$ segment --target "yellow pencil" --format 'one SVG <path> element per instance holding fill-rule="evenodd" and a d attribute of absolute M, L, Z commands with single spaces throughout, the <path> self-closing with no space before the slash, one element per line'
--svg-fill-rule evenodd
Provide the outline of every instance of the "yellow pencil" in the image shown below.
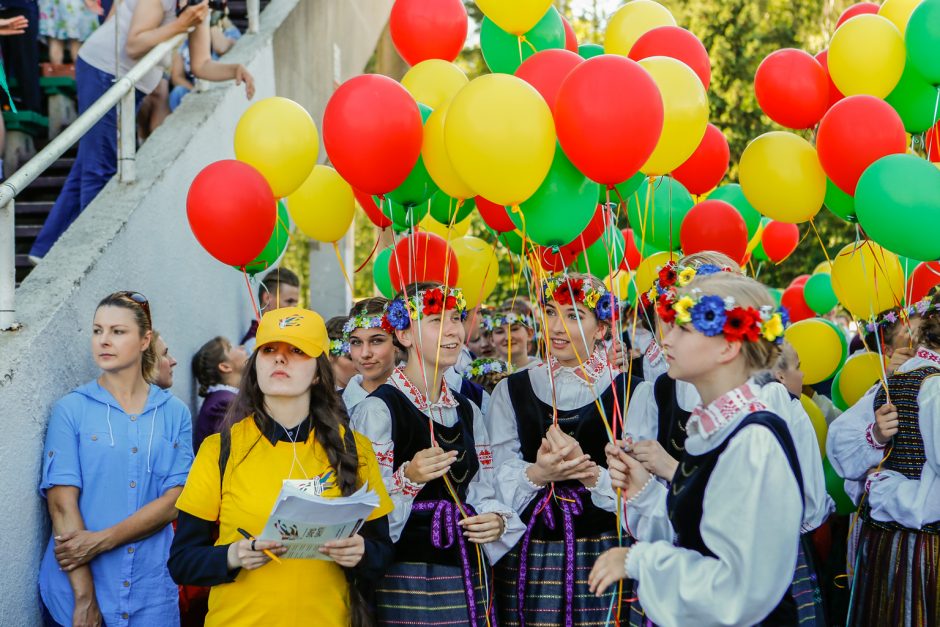
<path fill-rule="evenodd" d="M 274 554 L 270 550 L 264 549 L 261 551 L 273 561 L 277 563 L 282 563 L 280 559 Z M 238 528 L 237 531 L 242 535 L 249 541 L 254 541 L 257 539 L 242 528 Z"/>

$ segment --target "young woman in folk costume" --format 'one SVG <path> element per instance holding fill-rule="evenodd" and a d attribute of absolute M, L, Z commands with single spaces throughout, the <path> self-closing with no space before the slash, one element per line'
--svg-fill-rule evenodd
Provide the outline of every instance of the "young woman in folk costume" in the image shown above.
<path fill-rule="evenodd" d="M 492 603 L 488 564 L 496 562 L 521 535 L 524 528 L 512 509 L 495 498 L 494 467 L 501 461 L 494 456 L 480 410 L 463 395 L 447 387 L 443 373 L 456 362 L 464 343 L 465 302 L 461 291 L 432 283 L 414 284 L 390 303 L 384 317 L 409 357 L 406 366 L 394 369 L 391 378 L 355 407 L 352 427 L 370 437 L 395 509 L 390 516 L 391 537 L 397 544 L 394 562 L 376 589 L 377 622 L 381 625 L 491 625 Z"/>
<path fill-rule="evenodd" d="M 795 445 L 802 472 L 804 501 L 802 531 L 804 535 L 798 554 L 798 560 L 793 576 L 792 595 L 804 601 L 800 603 L 800 618 L 806 624 L 825 624 L 824 611 L 814 556 L 815 550 L 809 534 L 826 521 L 834 506 L 826 490 L 822 461 L 813 425 L 798 399 L 793 399 L 785 387 L 770 377 L 762 378 L 753 385 L 760 399 L 786 422 Z M 695 386 L 664 372 L 638 386 L 627 412 L 625 431 L 631 440 L 629 444 L 631 455 L 665 484 L 671 483 L 685 450 L 688 422 L 694 408 L 702 401 Z M 679 264 L 669 264 L 663 268 L 655 285 L 655 321 L 660 337 L 664 338 L 675 324 L 678 315 L 674 307 L 679 300 L 677 291 L 687 287 L 695 278 L 718 274 L 737 274 L 739 267 L 729 258 L 717 252 L 704 252 L 681 259 Z M 642 604 L 636 603 L 632 606 L 631 624 L 641 624 L 645 619 Z M 661 362 L 667 363 L 665 355 L 660 353 Z M 645 295 L 644 300 L 649 301 L 651 295 Z"/>
<path fill-rule="evenodd" d="M 342 394 L 347 411 L 351 415 L 357 405 L 380 386 L 386 382 L 391 375 L 396 363 L 398 350 L 393 341 L 394 329 L 388 326 L 384 316 L 389 301 L 383 297 L 366 298 L 354 305 L 343 328 L 343 344 L 358 373 L 350 378 Z"/>
<path fill-rule="evenodd" d="M 629 528 L 639 541 L 631 547 L 611 549 L 599 559 L 590 576 L 591 590 L 598 594 L 627 576 L 637 582 L 637 595 L 650 625 L 798 625 L 797 603 L 788 592 L 796 563 L 801 523 L 802 485 L 800 466 L 788 425 L 761 400 L 750 377 L 774 364 L 784 329 L 782 317 L 766 289 L 756 281 L 727 272 L 699 278 L 680 290 L 673 307 L 677 318 L 663 339 L 671 376 L 694 384 L 702 400 L 688 421 L 686 447 L 673 481 L 668 489 L 622 448 L 623 442 L 607 446 L 608 462 L 613 486 L 624 491 Z"/>
<path fill-rule="evenodd" d="M 509 365 L 511 372 L 522 370 L 536 366 L 541 363 L 541 359 L 529 355 L 529 349 L 535 333 L 535 322 L 531 310 L 525 302 L 521 300 L 509 304 L 484 318 L 484 328 L 490 331 L 493 344 L 497 357 Z"/>
<path fill-rule="evenodd" d="M 618 611 L 610 599 L 595 600 L 587 591 L 587 575 L 597 556 L 619 543 L 616 515 L 598 508 L 594 501 L 615 499 L 606 470 L 605 446 L 610 440 L 608 429 L 632 392 L 632 381 L 609 364 L 604 340 L 617 316 L 619 304 L 597 279 L 583 274 L 550 278 L 541 288 L 548 359 L 545 363 L 513 374 L 496 386 L 487 420 L 497 456 L 511 459 L 498 468 L 501 494 L 521 515 L 527 531 L 519 544 L 497 566 L 500 625 L 602 625 Z"/>
<path fill-rule="evenodd" d="M 848 625 L 940 625 L 940 458 L 940 359 L 940 295 L 935 295 L 907 311 L 915 335 L 915 354 L 890 375 L 885 385 L 879 385 L 831 424 L 827 450 L 834 466 L 848 484 L 861 484 L 858 546 L 850 570 L 854 569 Z"/>

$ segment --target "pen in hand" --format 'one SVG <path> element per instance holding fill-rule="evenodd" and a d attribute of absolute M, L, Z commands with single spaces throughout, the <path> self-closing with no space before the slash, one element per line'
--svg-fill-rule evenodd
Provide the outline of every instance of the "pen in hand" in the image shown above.
<path fill-rule="evenodd" d="M 238 533 L 239 533 L 246 539 L 253 542 L 257 539 L 242 528 L 237 528 Z M 273 561 L 277 563 L 282 563 L 280 559 L 273 553 L 267 549 L 263 549 L 262 552 Z M 252 550 L 255 550 L 254 545 L 252 545 Z"/>

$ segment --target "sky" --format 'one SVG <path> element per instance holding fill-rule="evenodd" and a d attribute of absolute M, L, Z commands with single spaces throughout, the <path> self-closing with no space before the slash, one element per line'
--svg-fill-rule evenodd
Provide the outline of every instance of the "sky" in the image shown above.
<path fill-rule="evenodd" d="M 572 11 L 577 14 L 587 10 L 592 10 L 595 2 L 599 11 L 608 16 L 616 9 L 625 4 L 625 0 L 576 0 L 572 0 L 571 5 Z"/>

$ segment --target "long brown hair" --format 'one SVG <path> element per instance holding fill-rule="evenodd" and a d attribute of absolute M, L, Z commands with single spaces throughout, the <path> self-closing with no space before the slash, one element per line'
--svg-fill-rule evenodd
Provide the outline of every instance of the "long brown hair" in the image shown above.
<path fill-rule="evenodd" d="M 148 347 L 142 352 L 141 363 L 141 374 L 147 383 L 153 383 L 157 373 L 157 367 L 158 357 L 156 349 L 156 335 L 153 331 L 149 310 L 139 303 L 129 297 L 129 292 L 114 292 L 102 299 L 96 307 L 96 311 L 103 307 L 114 307 L 126 309 L 132 313 L 141 338 L 145 336 L 147 332 L 151 332 L 151 339 Z"/>
<path fill-rule="evenodd" d="M 217 336 L 204 344 L 195 354 L 192 359 L 192 372 L 198 384 L 198 395 L 205 398 L 208 393 L 208 388 L 222 383 L 222 373 L 218 366 L 226 360 L 226 353 L 230 346 L 228 340 L 221 336 Z"/>

